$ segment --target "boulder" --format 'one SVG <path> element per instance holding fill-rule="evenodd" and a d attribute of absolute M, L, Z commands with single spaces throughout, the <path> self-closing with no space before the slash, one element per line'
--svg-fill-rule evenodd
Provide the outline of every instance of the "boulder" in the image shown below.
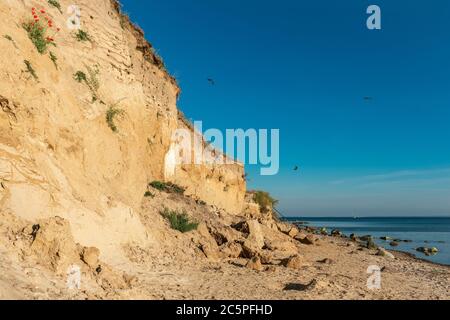
<path fill-rule="evenodd" d="M 277 223 L 272 219 L 264 219 L 260 221 L 262 225 L 263 225 L 274 231 L 279 231 L 279 229 Z"/>
<path fill-rule="evenodd" d="M 420 247 L 416 249 L 416 251 L 421 252 L 428 256 L 434 255 L 438 253 L 439 251 L 438 249 L 434 247 L 432 248 L 422 247 Z"/>
<path fill-rule="evenodd" d="M 399 243 L 395 241 L 391 241 L 393 242 L 390 242 L 390 246 L 395 247 L 399 246 Z"/>
<path fill-rule="evenodd" d="M 382 240 L 387 241 L 388 241 L 392 240 L 392 238 L 387 236 L 383 236 L 379 238 Z"/>
<path fill-rule="evenodd" d="M 230 227 L 225 226 L 221 226 L 219 227 L 215 227 L 211 232 L 211 234 L 215 240 L 218 245 L 220 246 L 228 242 L 233 242 L 237 241 L 242 238 L 241 237 L 241 233 L 234 229 Z"/>
<path fill-rule="evenodd" d="M 198 232 L 200 236 L 199 243 L 201 251 L 203 252 L 208 259 L 213 260 L 217 260 L 221 257 L 220 256 L 219 248 L 214 238 L 210 233 L 205 223 L 200 223 L 197 228 L 197 232 Z"/>
<path fill-rule="evenodd" d="M 316 239 L 315 238 L 313 235 L 310 234 L 304 237 L 305 238 L 298 240 L 303 244 L 308 245 L 312 245 L 314 244 Z"/>
<path fill-rule="evenodd" d="M 328 235 L 328 233 L 327 229 L 323 227 L 323 228 L 320 229 L 320 234 L 323 235 Z"/>
<path fill-rule="evenodd" d="M 260 251 L 264 246 L 264 238 L 263 234 L 261 230 L 261 226 L 257 220 L 251 220 L 247 222 L 249 233 L 249 234 L 243 245 L 244 250 L 248 251 L 252 256 Z"/>
<path fill-rule="evenodd" d="M 85 247 L 81 255 L 82 260 L 92 269 L 96 269 L 98 267 L 99 263 L 100 250 L 98 248 L 92 247 Z"/>
<path fill-rule="evenodd" d="M 259 257 L 255 256 L 256 257 L 251 258 L 246 265 L 247 268 L 257 271 L 261 271 L 264 269 L 262 265 L 261 261 Z"/>
<path fill-rule="evenodd" d="M 352 233 L 350 236 L 350 239 L 355 242 L 359 239 L 358 238 L 355 234 Z"/>
<path fill-rule="evenodd" d="M 301 256 L 297 255 L 296 255 L 284 260 L 282 263 L 285 267 L 292 269 L 298 269 L 302 267 L 303 265 L 303 260 Z"/>
<path fill-rule="evenodd" d="M 260 259 L 262 264 L 264 265 L 268 265 L 273 264 L 274 257 L 273 253 L 267 250 L 263 250 L 260 254 Z"/>
<path fill-rule="evenodd" d="M 302 239 L 306 237 L 306 234 L 301 231 L 293 238 L 296 240 L 300 242 Z"/>
<path fill-rule="evenodd" d="M 220 256 L 217 245 L 215 243 L 215 246 L 210 243 L 206 242 L 205 242 L 201 244 L 200 248 L 207 258 L 211 260 L 215 261 L 219 260 Z"/>
<path fill-rule="evenodd" d="M 229 242 L 220 247 L 220 251 L 222 252 L 222 256 L 225 258 L 238 258 L 241 254 L 243 250 L 241 245 L 237 243 L 231 242 Z"/>
<path fill-rule="evenodd" d="M 391 253 L 385 249 L 380 247 L 377 252 L 376 255 L 386 257 L 391 259 L 395 259 L 395 256 Z"/>
<path fill-rule="evenodd" d="M 214 241 L 215 243 L 215 240 L 210 233 L 208 228 L 206 224 L 206 223 L 203 222 L 199 224 L 197 228 L 197 231 L 201 237 L 205 240 L 210 241 Z"/>
<path fill-rule="evenodd" d="M 288 241 L 276 240 L 269 241 L 271 240 L 266 240 L 265 243 L 265 248 L 268 250 L 272 251 L 274 255 L 274 259 L 277 259 L 281 257 L 284 258 L 294 255 L 298 253 L 298 249 L 296 245 L 292 242 Z"/>
<path fill-rule="evenodd" d="M 278 229 L 278 230 L 282 232 L 283 233 L 288 234 L 292 228 L 292 225 L 289 224 L 284 222 L 279 222 L 277 223 Z"/>
<path fill-rule="evenodd" d="M 299 233 L 299 231 L 296 227 L 292 227 L 290 231 L 289 230 L 288 234 L 291 238 L 295 238 Z"/>
<path fill-rule="evenodd" d="M 247 263 L 248 263 L 248 259 L 242 258 L 237 258 L 229 261 L 230 264 L 234 266 L 239 267 L 241 268 L 246 267 Z"/>
<path fill-rule="evenodd" d="M 268 273 L 273 273 L 277 271 L 275 270 L 277 270 L 275 266 L 267 266 L 264 271 Z"/>
<path fill-rule="evenodd" d="M 73 238 L 70 225 L 68 221 L 59 217 L 55 217 L 44 220 L 42 220 L 37 224 L 33 225 L 32 230 L 33 241 L 31 245 L 31 251 L 37 258 L 40 263 L 58 274 L 65 274 L 71 265 L 81 263 L 80 258 L 80 250 Z"/>
<path fill-rule="evenodd" d="M 378 247 L 375 243 L 372 238 L 370 238 L 367 240 L 366 247 L 368 249 L 377 249 Z"/>
<path fill-rule="evenodd" d="M 337 229 L 333 229 L 331 232 L 331 235 L 337 237 L 341 237 L 343 235 L 341 231 Z"/>

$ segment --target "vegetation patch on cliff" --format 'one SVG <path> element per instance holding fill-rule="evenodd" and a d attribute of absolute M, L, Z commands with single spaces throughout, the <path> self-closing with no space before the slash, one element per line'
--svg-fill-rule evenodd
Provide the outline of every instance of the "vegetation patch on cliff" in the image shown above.
<path fill-rule="evenodd" d="M 166 192 L 169 193 L 184 194 L 185 190 L 186 189 L 182 187 L 173 183 L 169 182 L 153 181 L 148 185 L 160 191 Z"/>
<path fill-rule="evenodd" d="M 75 35 L 76 39 L 81 42 L 90 41 L 91 41 L 91 39 L 89 35 L 86 31 L 79 29 L 77 33 Z"/>
<path fill-rule="evenodd" d="M 38 78 L 38 77 L 32 65 L 28 60 L 24 60 L 24 63 L 26 67 L 26 72 L 28 72 L 36 81 Z"/>
<path fill-rule="evenodd" d="M 278 200 L 274 199 L 268 192 L 262 191 L 255 191 L 253 196 L 253 200 L 259 205 L 260 209 L 262 212 L 266 212 L 273 209 L 273 208 L 278 202 Z"/>
<path fill-rule="evenodd" d="M 118 132 L 118 128 L 115 123 L 115 118 L 118 116 L 122 115 L 124 112 L 124 111 L 116 106 L 117 105 L 113 105 L 109 107 L 106 113 L 106 121 L 108 125 L 113 132 Z"/>
<path fill-rule="evenodd" d="M 63 13 L 61 7 L 61 6 L 58 0 L 48 0 L 49 5 L 59 10 L 60 13 Z"/>
<path fill-rule="evenodd" d="M 189 217 L 188 216 L 185 212 L 180 213 L 176 211 L 172 211 L 166 208 L 161 213 L 162 216 L 168 220 L 172 229 L 177 230 L 183 233 L 190 232 L 188 231 L 196 230 L 198 226 L 198 223 L 190 221 Z"/>
<path fill-rule="evenodd" d="M 99 70 L 97 66 L 92 67 L 86 66 L 87 74 L 86 73 L 82 71 L 78 71 L 74 74 L 74 78 L 77 82 L 81 83 L 84 82 L 92 93 L 92 101 L 95 102 L 98 98 L 98 91 L 100 87 L 100 83 L 98 78 L 99 72 Z"/>

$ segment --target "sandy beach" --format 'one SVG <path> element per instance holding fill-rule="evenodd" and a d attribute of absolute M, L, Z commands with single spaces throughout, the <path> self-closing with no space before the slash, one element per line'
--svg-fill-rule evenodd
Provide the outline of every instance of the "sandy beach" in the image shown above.
<path fill-rule="evenodd" d="M 67 290 L 65 273 L 58 275 L 45 267 L 46 259 L 55 259 L 55 257 L 29 252 L 29 237 L 21 231 L 27 228 L 25 223 L 3 214 L 0 226 L 1 245 L 0 250 L 0 267 L 2 271 L 0 278 L 2 299 L 14 298 L 25 299 L 242 299 L 428 299 L 449 299 L 450 277 L 450 267 L 417 259 L 408 254 L 392 251 L 395 259 L 376 255 L 378 249 L 366 249 L 363 244 L 339 237 L 311 235 L 314 244 L 305 244 L 278 230 L 268 227 L 277 224 L 269 219 L 257 224 L 260 234 L 244 234 L 229 226 L 241 222 L 255 221 L 248 218 L 231 216 L 222 211 L 197 204 L 192 199 L 161 193 L 157 199 L 145 200 L 142 206 L 141 219 L 154 241 L 153 245 L 145 247 L 131 245 L 123 248 L 123 254 L 118 261 L 109 263 L 99 262 L 107 272 L 98 273 L 84 264 L 81 290 Z M 197 220 L 202 219 L 208 227 L 183 234 L 170 229 L 157 210 L 163 204 L 170 207 L 189 209 Z M 251 259 L 243 258 L 241 251 L 246 238 L 259 238 L 261 234 L 265 243 L 263 249 L 257 249 L 258 263 L 250 264 Z M 381 270 L 381 289 L 371 289 L 367 287 L 369 266 L 379 266 Z M 207 230 L 228 236 L 230 240 L 219 246 Z M 294 256 L 299 258 L 289 265 L 283 261 Z M 229 251 L 231 243 L 238 245 L 238 252 Z M 289 225 L 280 224 L 293 235 Z M 68 241 L 64 237 L 58 241 Z"/>

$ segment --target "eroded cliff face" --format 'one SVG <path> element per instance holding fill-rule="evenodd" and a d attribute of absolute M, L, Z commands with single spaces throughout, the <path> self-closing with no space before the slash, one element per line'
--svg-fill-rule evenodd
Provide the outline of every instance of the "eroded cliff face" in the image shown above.
<path fill-rule="evenodd" d="M 103 249 L 114 244 L 149 241 L 150 235 L 146 233 L 136 214 L 149 181 L 166 179 L 166 156 L 169 151 L 174 131 L 180 127 L 176 103 L 180 90 L 173 78 L 165 71 L 161 61 L 153 52 L 151 46 L 144 40 L 142 32 L 120 14 L 118 4 L 112 0 L 77 0 L 76 4 L 81 8 L 81 28 L 88 33 L 90 41 L 78 41 L 73 30 L 66 27 L 69 17 L 64 11 L 73 1 L 60 0 L 62 12 L 48 5 L 47 1 L 10 0 L 0 2 L 0 51 L 2 56 L 0 70 L 0 209 L 31 221 L 48 217 L 60 216 L 70 221 L 75 240 L 83 244 L 99 247 L 103 252 L 110 252 L 110 259 L 114 258 L 114 251 Z M 201 166 L 176 168 L 176 174 L 168 178 L 188 188 L 188 193 L 211 204 L 238 213 L 242 209 L 245 191 L 242 166 L 236 165 L 213 167 Z M 32 7 L 46 10 L 45 14 L 61 31 L 54 36 L 56 46 L 50 46 L 45 54 L 39 53 L 21 24 L 30 20 Z M 75 77 L 77 73 L 86 75 L 87 81 Z M 50 51 L 57 60 L 52 62 Z"/>
<path fill-rule="evenodd" d="M 164 173 L 165 179 L 182 186 L 186 188 L 186 194 L 212 204 L 233 214 L 241 214 L 244 208 L 244 202 L 246 191 L 246 185 L 244 168 L 243 164 L 229 158 L 220 151 L 214 148 L 204 141 L 203 135 L 200 133 L 180 115 L 178 123 L 178 131 L 172 138 L 170 147 L 165 159 L 165 169 Z"/>

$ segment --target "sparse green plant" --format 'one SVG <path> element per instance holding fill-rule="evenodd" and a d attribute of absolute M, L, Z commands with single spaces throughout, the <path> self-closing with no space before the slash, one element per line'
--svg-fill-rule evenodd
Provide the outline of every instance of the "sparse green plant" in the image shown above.
<path fill-rule="evenodd" d="M 155 197 L 155 195 L 149 191 L 146 191 L 144 195 L 144 197 L 148 197 L 153 198 Z"/>
<path fill-rule="evenodd" d="M 80 83 L 84 81 L 86 82 L 87 80 L 87 78 L 85 73 L 81 71 L 77 71 L 74 75 L 74 79 L 78 82 Z"/>
<path fill-rule="evenodd" d="M 184 194 L 185 190 L 186 189 L 176 184 L 169 182 L 153 181 L 148 185 L 160 191 L 163 191 L 169 193 Z"/>
<path fill-rule="evenodd" d="M 278 202 L 278 200 L 274 199 L 268 192 L 262 191 L 256 191 L 253 196 L 253 200 L 259 205 L 260 209 L 262 212 L 266 212 L 273 209 L 273 208 Z"/>
<path fill-rule="evenodd" d="M 123 110 L 118 108 L 116 105 L 113 105 L 109 107 L 106 113 L 106 121 L 108 125 L 113 132 L 118 132 L 118 129 L 115 123 L 115 118 L 118 116 L 123 114 L 124 112 Z"/>
<path fill-rule="evenodd" d="M 172 229 L 177 230 L 183 233 L 190 232 L 188 231 L 196 230 L 198 226 L 198 223 L 190 221 L 190 219 L 185 211 L 181 213 L 180 213 L 176 211 L 172 211 L 166 208 L 164 210 L 160 212 L 161 215 L 168 220 Z"/>
<path fill-rule="evenodd" d="M 93 67 L 93 68 L 86 66 L 86 67 L 88 74 L 82 71 L 78 71 L 74 74 L 74 78 L 77 82 L 81 83 L 84 82 L 88 87 L 92 94 L 92 101 L 95 102 L 98 98 L 98 90 L 100 86 L 100 81 L 99 83 L 98 77 L 99 71 L 97 67 Z"/>
<path fill-rule="evenodd" d="M 38 52 L 42 54 L 44 54 L 47 50 L 49 42 L 45 35 L 46 35 L 46 30 L 39 22 L 36 22 L 32 23 L 27 23 L 23 24 L 23 27 L 27 32 L 30 39 L 35 46 Z"/>
<path fill-rule="evenodd" d="M 86 68 L 88 72 L 87 84 L 90 89 L 92 92 L 95 98 L 97 98 L 97 92 L 100 86 L 99 79 L 98 81 L 98 76 L 99 72 L 98 67 L 94 67 L 92 68 L 88 66 L 86 66 Z"/>
<path fill-rule="evenodd" d="M 155 51 L 154 52 L 154 60 L 155 64 L 159 69 L 164 70 L 166 69 L 165 63 L 162 57 Z"/>
<path fill-rule="evenodd" d="M 17 46 L 14 40 L 11 36 L 6 34 L 7 35 L 3 35 L 3 39 L 4 38 L 8 40 L 13 43 L 14 47 L 17 48 Z"/>
<path fill-rule="evenodd" d="M 50 54 L 50 58 L 54 65 L 56 69 L 58 69 L 58 65 L 57 62 L 58 58 L 57 57 L 54 53 L 50 51 L 49 56 Z"/>
<path fill-rule="evenodd" d="M 164 191 L 166 187 L 166 184 L 164 182 L 158 181 L 154 181 L 149 184 L 149 186 L 150 186 L 160 191 Z"/>
<path fill-rule="evenodd" d="M 89 35 L 86 31 L 79 29 L 75 35 L 76 39 L 81 42 L 90 41 L 91 41 L 91 39 Z"/>
<path fill-rule="evenodd" d="M 120 17 L 120 25 L 122 29 L 125 29 L 127 21 L 129 20 L 128 16 L 124 15 L 126 14 L 121 14 Z"/>
<path fill-rule="evenodd" d="M 49 5 L 50 5 L 58 9 L 61 14 L 63 13 L 61 7 L 61 6 L 58 0 L 48 0 Z"/>
<path fill-rule="evenodd" d="M 38 79 L 38 77 L 33 67 L 29 61 L 28 60 L 24 60 L 24 62 L 26 66 L 26 72 L 30 73 L 32 77 L 36 80 Z"/>

